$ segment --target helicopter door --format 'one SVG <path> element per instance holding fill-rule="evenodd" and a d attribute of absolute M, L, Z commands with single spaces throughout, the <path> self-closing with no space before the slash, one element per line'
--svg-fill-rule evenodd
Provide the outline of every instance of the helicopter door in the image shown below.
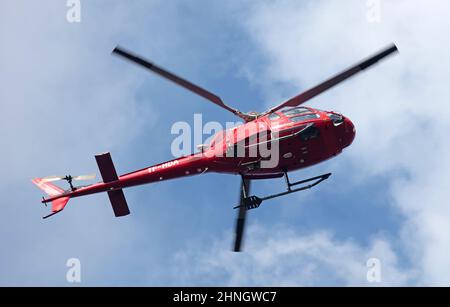
<path fill-rule="evenodd" d="M 261 130 L 255 132 L 241 139 L 234 144 L 232 152 L 234 158 L 240 159 L 239 165 L 250 165 L 259 163 L 262 159 L 267 158 L 271 158 L 267 156 L 270 151 L 271 133 L 267 126 L 265 125 L 261 127 Z"/>

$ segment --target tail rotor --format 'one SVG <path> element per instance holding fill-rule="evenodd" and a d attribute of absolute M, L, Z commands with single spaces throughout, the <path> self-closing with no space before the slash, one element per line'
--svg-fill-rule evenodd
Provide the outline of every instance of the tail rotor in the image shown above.
<path fill-rule="evenodd" d="M 42 178 L 42 182 L 51 182 L 63 180 L 67 181 L 69 185 L 71 190 L 74 191 L 76 190 L 76 187 L 74 187 L 72 181 L 76 181 L 89 180 L 95 179 L 96 175 L 94 174 L 88 174 L 90 175 L 71 176 L 72 175 L 60 176 L 50 176 Z"/>

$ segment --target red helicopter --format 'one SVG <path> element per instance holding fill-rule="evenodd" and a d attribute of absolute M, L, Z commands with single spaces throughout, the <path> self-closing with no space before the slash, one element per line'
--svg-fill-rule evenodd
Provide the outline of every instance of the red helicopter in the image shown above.
<path fill-rule="evenodd" d="M 262 113 L 244 113 L 227 105 L 216 95 L 120 47 L 116 47 L 112 53 L 131 61 L 197 94 L 241 118 L 245 123 L 239 126 L 217 133 L 209 144 L 199 146 L 200 152 L 118 176 L 109 152 L 95 156 L 103 181 L 87 186 L 74 186 L 72 181 L 79 180 L 93 179 L 96 175 L 84 176 L 54 176 L 33 179 L 32 183 L 49 195 L 41 203 L 52 203 L 52 213 L 43 218 L 47 218 L 62 211 L 71 198 L 102 192 L 107 192 L 116 218 L 130 213 L 122 188 L 212 172 L 233 174 L 241 176 L 241 184 L 239 204 L 233 209 L 238 209 L 234 246 L 233 250 L 237 252 L 241 250 L 246 214 L 248 210 L 257 208 L 265 201 L 293 193 L 309 189 L 328 179 L 331 173 L 295 182 L 290 181 L 287 173 L 322 162 L 339 154 L 352 143 L 355 137 L 355 128 L 352 122 L 342 114 L 305 107 L 301 105 L 334 86 L 370 67 L 382 59 L 398 51 L 397 47 L 393 44 L 383 50 L 316 86 Z M 277 194 L 260 197 L 249 195 L 251 180 L 278 178 L 285 177 L 286 190 Z M 71 188 L 65 190 L 51 183 L 58 180 L 66 180 Z M 254 150 L 264 146 L 265 150 Z"/>

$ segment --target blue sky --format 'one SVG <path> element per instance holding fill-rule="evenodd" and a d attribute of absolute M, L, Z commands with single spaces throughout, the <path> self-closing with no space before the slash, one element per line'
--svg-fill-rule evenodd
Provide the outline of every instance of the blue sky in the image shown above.
<path fill-rule="evenodd" d="M 379 257 L 382 265 L 382 285 L 450 284 L 450 266 L 446 255 L 450 242 L 447 175 L 450 165 L 445 134 L 450 108 L 444 101 L 450 94 L 446 84 L 449 68 L 444 60 L 450 48 L 443 38 L 450 25 L 444 13 L 449 5 L 443 1 L 381 1 L 381 23 L 368 23 L 366 1 L 255 1 L 81 1 L 81 23 L 67 23 L 65 1 L 2 1 L 0 5 L 1 123 L 2 147 L 0 165 L 3 171 L 0 187 L 2 197 L 0 223 L 0 285 L 66 285 L 67 258 L 80 258 L 83 285 L 369 285 L 366 279 L 366 260 Z M 123 173 L 171 159 L 171 125 L 177 121 L 193 122 L 193 113 L 202 113 L 204 121 L 235 121 L 233 116 L 198 97 L 109 54 L 117 43 L 215 92 L 228 103 L 244 111 L 260 111 L 296 94 L 392 42 L 397 42 L 402 54 L 309 103 L 313 107 L 342 111 L 356 123 L 357 137 L 353 145 L 337 158 L 291 175 L 297 179 L 333 171 L 331 179 L 303 195 L 292 195 L 270 203 L 249 214 L 244 254 L 230 253 L 236 212 L 232 210 L 238 198 L 239 177 L 211 174 L 125 190 L 132 215 L 115 219 L 106 194 L 71 200 L 63 213 L 46 221 L 40 219 L 49 210 L 40 205 L 41 192 L 29 182 L 35 176 L 97 172 L 94 154 L 110 150 L 118 172 Z M 253 184 L 256 195 L 284 188 L 281 179 Z"/>

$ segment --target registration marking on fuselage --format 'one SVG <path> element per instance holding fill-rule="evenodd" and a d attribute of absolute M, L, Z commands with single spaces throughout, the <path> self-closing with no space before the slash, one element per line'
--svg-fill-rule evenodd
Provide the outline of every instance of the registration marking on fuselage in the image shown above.
<path fill-rule="evenodd" d="M 151 173 L 155 172 L 161 169 L 164 169 L 172 167 L 179 164 L 179 162 L 178 160 L 174 160 L 174 161 L 165 162 L 165 163 L 155 166 L 150 167 L 148 168 L 148 172 Z"/>

